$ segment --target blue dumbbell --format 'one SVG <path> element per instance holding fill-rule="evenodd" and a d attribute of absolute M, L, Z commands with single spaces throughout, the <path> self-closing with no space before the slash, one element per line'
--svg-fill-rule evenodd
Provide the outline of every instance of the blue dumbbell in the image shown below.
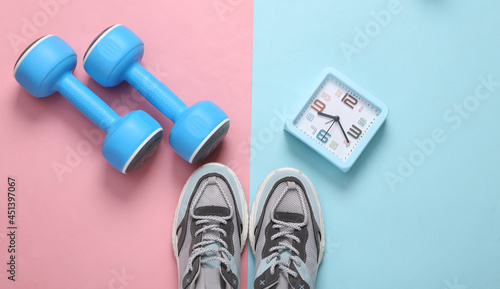
<path fill-rule="evenodd" d="M 226 135 L 229 128 L 229 117 L 216 105 L 210 101 L 201 101 L 190 107 L 186 106 L 174 93 L 149 72 L 139 63 L 144 53 L 144 44 L 136 34 L 123 25 L 114 25 L 101 32 L 91 44 L 85 54 L 83 62 L 84 68 L 91 77 L 103 86 L 108 87 L 116 86 L 125 80 L 130 84 L 151 103 L 174 123 L 169 136 L 169 142 L 172 147 L 182 158 L 191 163 L 199 161 L 211 153 Z"/>
<path fill-rule="evenodd" d="M 76 66 L 77 59 L 75 51 L 59 37 L 51 35 L 47 35 L 35 41 L 21 54 L 14 67 L 14 76 L 21 86 L 34 96 L 38 98 L 49 96 L 57 91 L 100 128 L 107 133 L 102 146 L 102 152 L 104 156 L 111 165 L 123 173 L 128 173 L 137 169 L 156 151 L 163 135 L 163 130 L 156 120 L 143 111 L 134 111 L 122 117 L 117 114 L 103 101 L 88 88 L 74 77 L 72 73 Z"/>

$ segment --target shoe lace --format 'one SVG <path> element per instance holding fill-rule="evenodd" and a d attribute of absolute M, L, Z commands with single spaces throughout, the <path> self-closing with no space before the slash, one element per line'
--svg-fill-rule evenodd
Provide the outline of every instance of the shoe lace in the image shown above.
<path fill-rule="evenodd" d="M 223 189 L 219 182 L 210 179 L 210 180 L 204 183 L 193 201 L 190 210 L 191 217 L 196 220 L 194 225 L 203 225 L 200 229 L 196 231 L 194 235 L 195 237 L 202 233 L 215 232 L 221 233 L 225 237 L 227 236 L 227 232 L 219 226 L 222 225 L 226 225 L 231 218 L 232 218 L 233 212 L 232 206 L 227 196 L 223 193 Z M 188 268 L 191 272 L 193 269 L 193 263 L 195 259 L 201 256 L 205 256 L 209 253 L 214 253 L 213 256 L 202 258 L 199 263 L 203 264 L 212 261 L 218 261 L 226 265 L 227 271 L 230 272 L 230 264 L 228 260 L 222 256 L 224 255 L 231 259 L 231 255 L 228 249 L 228 244 L 219 237 L 204 234 L 204 235 L 201 241 L 193 245 L 193 249 L 188 261 Z M 206 216 L 196 215 L 194 212 L 196 205 L 200 199 L 203 192 L 209 184 L 215 184 L 219 189 L 229 209 L 230 213 L 228 216 Z M 221 245 L 218 249 L 212 248 L 204 248 L 208 245 L 215 244 L 218 243 Z"/>
<path fill-rule="evenodd" d="M 273 224 L 272 228 L 280 230 L 279 232 L 271 236 L 271 240 L 279 239 L 284 240 L 288 239 L 301 244 L 301 240 L 293 234 L 296 231 L 301 231 L 307 222 L 307 212 L 305 200 L 302 192 L 296 188 L 295 184 L 291 185 L 290 183 L 280 196 L 274 206 L 271 212 L 271 219 L 274 224 Z M 296 190 L 299 196 L 302 207 L 302 210 L 304 214 L 304 221 L 301 223 L 290 223 L 275 219 L 274 213 L 278 205 L 289 190 Z M 295 263 L 297 267 L 301 267 L 300 258 L 297 256 L 301 253 L 293 246 L 293 242 L 289 242 L 279 241 L 277 245 L 270 248 L 269 251 L 273 253 L 266 258 L 266 262 L 270 263 L 272 259 L 276 258 L 271 265 L 269 273 L 274 274 L 277 266 L 284 273 L 291 275 L 296 278 L 299 274 L 290 268 L 291 262 L 286 262 L 281 260 L 281 254 L 287 250 L 294 253 L 289 256 L 289 260 Z"/>

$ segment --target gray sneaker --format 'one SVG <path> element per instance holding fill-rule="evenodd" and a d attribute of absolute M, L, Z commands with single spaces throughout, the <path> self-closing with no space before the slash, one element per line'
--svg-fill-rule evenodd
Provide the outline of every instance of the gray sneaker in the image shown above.
<path fill-rule="evenodd" d="M 310 289 L 314 288 L 318 268 L 324 253 L 325 241 L 323 218 L 317 193 L 309 179 L 301 172 L 292 168 L 281 168 L 271 173 L 263 182 L 259 188 L 252 206 L 250 220 L 250 243 L 255 259 L 255 266 L 254 289 L 261 289 L 270 288 L 277 289 L 285 288 L 304 289 Z"/>
<path fill-rule="evenodd" d="M 200 289 L 205 288 L 230 288 L 234 289 L 239 288 L 240 278 L 240 262 L 242 250 L 246 241 L 248 229 L 248 211 L 246 199 L 241 185 L 235 174 L 227 167 L 221 164 L 209 163 L 196 170 L 187 181 L 183 189 L 176 209 L 172 234 L 173 251 L 176 257 L 178 270 L 179 289 L 192 288 Z"/>

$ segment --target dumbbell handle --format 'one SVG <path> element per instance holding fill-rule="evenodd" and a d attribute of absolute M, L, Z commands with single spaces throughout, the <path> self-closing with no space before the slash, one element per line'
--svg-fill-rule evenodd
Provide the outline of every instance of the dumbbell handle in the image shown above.
<path fill-rule="evenodd" d="M 120 119 L 120 116 L 114 111 L 102 100 L 86 86 L 78 80 L 69 72 L 61 78 L 57 85 L 56 90 L 60 92 L 63 96 L 88 118 L 100 128 L 106 132 L 110 129 L 113 124 Z"/>
<path fill-rule="evenodd" d="M 175 123 L 180 115 L 188 108 L 172 91 L 141 65 L 136 62 L 130 66 L 130 67 L 125 74 L 125 80 L 132 86 L 162 113 Z"/>

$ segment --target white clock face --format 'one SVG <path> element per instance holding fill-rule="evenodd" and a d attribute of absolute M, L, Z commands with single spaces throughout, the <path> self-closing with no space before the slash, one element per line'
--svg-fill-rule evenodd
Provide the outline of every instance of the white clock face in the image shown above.
<path fill-rule="evenodd" d="M 294 125 L 320 145 L 343 161 L 346 161 L 356 148 L 377 118 L 380 113 L 380 110 L 330 75 L 328 75 L 318 88 L 305 107 L 294 121 Z"/>

